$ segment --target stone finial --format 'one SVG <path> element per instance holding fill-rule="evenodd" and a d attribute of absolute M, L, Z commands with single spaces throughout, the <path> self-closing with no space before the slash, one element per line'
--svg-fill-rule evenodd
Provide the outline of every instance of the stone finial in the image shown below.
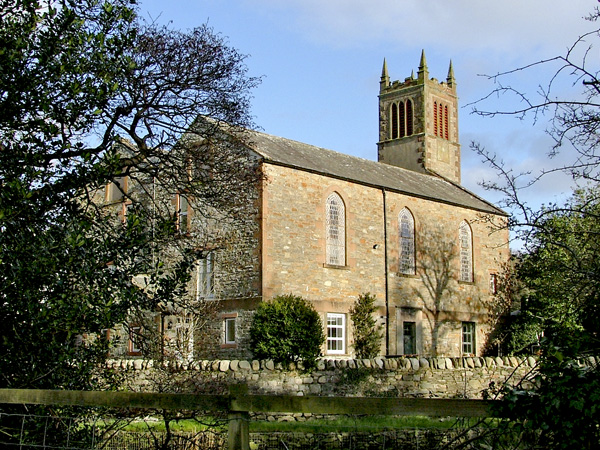
<path fill-rule="evenodd" d="M 453 67 L 452 60 L 450 60 L 449 68 L 447 78 L 446 80 L 449 87 L 455 87 L 456 82 L 455 80 Z"/>
<path fill-rule="evenodd" d="M 418 80 L 420 81 L 424 81 L 428 79 L 428 70 L 424 49 L 422 51 L 419 67 L 418 70 Z"/>
<path fill-rule="evenodd" d="M 388 72 L 386 59 L 384 57 L 382 72 L 380 82 L 380 88 L 381 90 L 387 87 L 389 87 L 390 83 L 390 80 Z"/>

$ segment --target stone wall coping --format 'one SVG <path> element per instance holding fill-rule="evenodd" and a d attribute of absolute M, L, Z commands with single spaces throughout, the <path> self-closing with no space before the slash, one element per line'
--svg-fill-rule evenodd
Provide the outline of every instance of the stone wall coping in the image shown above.
<path fill-rule="evenodd" d="M 410 371 L 414 372 L 422 370 L 467 370 L 483 368 L 503 368 L 534 367 L 537 363 L 537 357 L 514 357 L 407 357 L 389 358 L 381 357 L 370 359 L 320 359 L 317 363 L 316 371 L 322 372 L 336 370 L 359 369 L 365 368 L 376 371 Z M 172 366 L 177 370 L 220 372 L 293 371 L 304 369 L 302 362 L 291 363 L 284 368 L 281 363 L 275 363 L 269 360 L 195 360 L 193 361 L 178 361 L 163 363 Z M 158 365 L 157 361 L 141 359 L 111 359 L 106 362 L 107 367 L 115 369 L 142 370 L 150 369 Z M 581 361 L 581 365 L 593 365 L 600 362 L 600 358 L 590 357 Z"/>

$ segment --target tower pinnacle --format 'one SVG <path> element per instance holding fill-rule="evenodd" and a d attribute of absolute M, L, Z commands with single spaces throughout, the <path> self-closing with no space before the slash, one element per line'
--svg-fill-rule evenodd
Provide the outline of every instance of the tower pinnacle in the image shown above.
<path fill-rule="evenodd" d="M 386 59 L 384 57 L 382 72 L 380 82 L 380 89 L 382 89 L 389 86 L 390 84 L 390 80 L 387 67 Z"/>
<path fill-rule="evenodd" d="M 422 51 L 419 67 L 418 70 L 418 80 L 420 81 L 424 81 L 428 79 L 428 70 L 424 49 Z"/>
<path fill-rule="evenodd" d="M 452 87 L 456 87 L 455 86 L 456 81 L 455 80 L 453 67 L 452 60 L 450 60 L 449 68 L 447 78 L 447 82 L 448 86 Z"/>

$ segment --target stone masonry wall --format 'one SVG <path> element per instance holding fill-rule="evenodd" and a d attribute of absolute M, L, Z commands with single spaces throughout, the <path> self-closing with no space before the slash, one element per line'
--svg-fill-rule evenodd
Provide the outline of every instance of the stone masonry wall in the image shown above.
<path fill-rule="evenodd" d="M 481 398 L 482 392 L 492 381 L 499 385 L 507 380 L 518 381 L 536 365 L 534 357 L 523 359 L 512 357 L 495 357 L 474 358 L 396 358 L 390 359 L 378 358 L 366 360 L 320 360 L 316 370 L 309 372 L 300 371 L 294 364 L 284 370 L 282 366 L 271 361 L 224 360 L 200 361 L 173 364 L 169 366 L 156 367 L 151 360 L 113 360 L 108 363 L 112 368 L 127 373 L 130 377 L 130 388 L 142 391 L 167 391 L 175 386 L 178 392 L 225 394 L 231 385 L 246 384 L 250 394 L 294 395 L 299 396 L 373 396 L 441 398 Z M 171 388 L 158 384 L 161 380 L 170 384 Z"/>

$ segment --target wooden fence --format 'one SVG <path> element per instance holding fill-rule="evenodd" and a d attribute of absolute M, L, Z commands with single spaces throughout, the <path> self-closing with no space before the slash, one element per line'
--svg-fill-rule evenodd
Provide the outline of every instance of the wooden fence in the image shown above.
<path fill-rule="evenodd" d="M 231 386 L 229 395 L 178 394 L 130 392 L 0 389 L 0 404 L 30 404 L 153 409 L 215 411 L 226 412 L 229 418 L 228 445 L 229 450 L 249 450 L 249 429 L 248 425 L 249 413 L 303 413 L 326 414 L 379 415 L 413 415 L 440 417 L 450 416 L 457 417 L 490 417 L 490 407 L 493 401 L 469 399 L 390 398 L 372 397 L 324 397 L 260 395 L 248 395 L 246 385 Z"/>

